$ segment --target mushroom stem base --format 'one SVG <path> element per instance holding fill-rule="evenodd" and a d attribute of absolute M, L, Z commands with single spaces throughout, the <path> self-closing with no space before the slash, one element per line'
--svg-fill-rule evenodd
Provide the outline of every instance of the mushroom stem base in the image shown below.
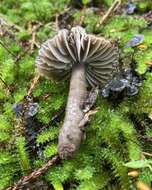
<path fill-rule="evenodd" d="M 69 92 L 68 101 L 67 103 L 65 117 L 63 125 L 60 131 L 58 142 L 58 151 L 59 155 L 62 159 L 71 158 L 73 157 L 75 153 L 79 148 L 82 139 L 84 134 L 82 125 L 80 128 L 79 124 L 82 119 L 83 119 L 84 115 L 83 110 L 82 112 L 82 107 L 86 98 L 87 88 L 86 86 L 85 69 L 82 65 L 78 65 L 74 68 L 73 69 L 70 84 L 70 88 Z"/>

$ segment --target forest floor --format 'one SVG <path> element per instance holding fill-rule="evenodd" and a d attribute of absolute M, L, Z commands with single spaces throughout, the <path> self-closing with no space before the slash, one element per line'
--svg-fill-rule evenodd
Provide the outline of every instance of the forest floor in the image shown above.
<path fill-rule="evenodd" d="M 113 4 L 113 0 L 45 0 L 41 1 L 31 0 L 1 0 L 0 3 L 0 190 L 7 189 L 18 189 L 45 190 L 49 189 L 64 190 L 150 190 L 152 186 L 152 0 L 136 0 L 130 1 L 124 0 L 107 14 L 109 9 Z M 60 30 L 65 28 L 68 29 L 78 25 L 84 27 L 88 33 L 111 39 L 119 46 L 119 71 L 112 82 L 111 80 L 103 89 L 99 89 L 99 93 L 96 101 L 91 110 L 98 110 L 92 117 L 86 127 L 86 136 L 81 145 L 74 159 L 68 160 L 60 160 L 56 158 L 57 150 L 58 135 L 64 119 L 64 112 L 68 95 L 69 81 L 61 81 L 57 83 L 49 80 L 45 77 L 39 77 L 36 72 L 35 61 L 42 43 L 51 38 Z M 28 176 L 26 180 L 23 176 Z"/>

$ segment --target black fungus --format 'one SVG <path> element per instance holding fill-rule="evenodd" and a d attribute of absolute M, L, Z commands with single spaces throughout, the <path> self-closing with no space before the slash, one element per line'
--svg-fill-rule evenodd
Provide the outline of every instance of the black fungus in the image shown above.
<path fill-rule="evenodd" d="M 25 101 L 30 102 L 32 101 L 33 97 L 29 95 L 28 95 L 24 97 Z"/>
<path fill-rule="evenodd" d="M 29 103 L 27 112 L 26 113 L 27 118 L 28 117 L 32 117 L 37 114 L 39 106 L 38 103 Z"/>
<path fill-rule="evenodd" d="M 15 113 L 17 118 L 21 117 L 23 112 L 23 104 L 21 103 L 14 103 L 12 107 L 12 108 Z"/>
<path fill-rule="evenodd" d="M 62 117 L 65 110 L 66 109 L 61 109 L 60 111 L 53 116 L 49 124 L 47 125 L 45 125 L 39 121 L 37 119 L 35 116 L 27 118 L 25 118 L 25 133 L 28 144 L 29 149 L 31 150 L 31 154 L 37 156 L 41 159 L 44 160 L 46 159 L 43 153 L 46 146 L 50 144 L 50 141 L 47 142 L 42 144 L 38 144 L 36 141 L 37 137 L 37 135 L 41 133 L 52 126 L 57 126 L 57 124 L 61 121 L 61 117 Z"/>
<path fill-rule="evenodd" d="M 101 94 L 104 98 L 111 97 L 113 99 L 117 99 L 119 96 L 120 93 L 122 95 L 123 92 L 123 96 L 133 96 L 137 94 L 139 90 L 138 89 L 142 84 L 142 79 L 131 69 L 127 69 L 122 72 L 117 74 L 108 84 L 107 83 L 103 89 L 102 88 Z"/>
<path fill-rule="evenodd" d="M 138 88 L 135 86 L 133 85 L 131 85 L 127 87 L 126 90 L 126 94 L 129 96 L 133 96 L 137 94 L 138 92 Z"/>
<path fill-rule="evenodd" d="M 110 84 L 110 90 L 115 91 L 117 92 L 118 90 L 118 92 L 123 90 L 126 86 L 124 82 L 116 78 L 113 80 L 112 81 Z"/>
<path fill-rule="evenodd" d="M 37 135 L 40 133 L 42 127 L 43 127 L 45 126 L 34 117 L 29 117 L 31 118 L 26 118 L 25 127 L 25 134 L 28 144 L 27 144 L 29 148 L 30 151 L 31 149 L 31 154 L 37 156 L 41 159 L 44 159 L 43 150 L 44 150 L 44 146 L 42 145 L 38 145 L 36 142 Z"/>
<path fill-rule="evenodd" d="M 17 118 L 21 117 L 28 118 L 35 116 L 37 114 L 39 106 L 38 103 L 28 103 L 24 108 L 24 104 L 22 103 L 16 103 L 14 104 L 13 104 L 12 108 L 15 113 Z"/>
<path fill-rule="evenodd" d="M 133 77 L 132 82 L 132 84 L 138 87 L 140 87 L 142 84 L 141 78 L 140 80 L 138 77 Z"/>
<path fill-rule="evenodd" d="M 127 80 L 130 81 L 128 80 L 132 80 L 133 76 L 133 72 L 131 68 L 130 68 L 128 69 L 127 69 L 122 72 L 122 76 Z"/>
<path fill-rule="evenodd" d="M 108 84 L 103 88 L 101 93 L 104 98 L 107 98 L 109 96 L 110 92 L 110 88 Z"/>

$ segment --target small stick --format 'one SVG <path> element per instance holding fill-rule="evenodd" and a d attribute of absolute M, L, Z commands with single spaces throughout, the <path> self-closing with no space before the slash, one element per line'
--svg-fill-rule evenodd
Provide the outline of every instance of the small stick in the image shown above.
<path fill-rule="evenodd" d="M 152 153 L 144 152 L 141 153 L 147 156 L 151 156 L 152 158 Z"/>
<path fill-rule="evenodd" d="M 55 23 L 56 29 L 58 32 L 59 28 L 59 14 L 56 14 L 55 17 Z"/>
<path fill-rule="evenodd" d="M 4 80 L 0 77 L 0 80 L 8 90 L 9 92 L 10 93 L 11 93 L 11 89 L 10 88 Z"/>
<path fill-rule="evenodd" d="M 115 0 L 104 16 L 102 18 L 96 26 L 97 27 L 99 27 L 104 24 L 110 15 L 120 6 L 121 2 L 121 0 Z"/>
<path fill-rule="evenodd" d="M 36 34 L 37 30 L 43 25 L 41 23 L 37 23 L 39 24 L 33 26 L 33 27 L 31 25 L 29 26 L 33 28 L 31 28 L 30 29 L 32 33 L 31 47 L 31 53 L 33 50 L 35 45 L 37 48 L 40 48 L 39 44 L 36 42 Z"/>
<path fill-rule="evenodd" d="M 148 136 L 139 134 L 137 136 L 140 138 L 144 139 L 145 141 L 152 142 L 152 138 Z"/>
<path fill-rule="evenodd" d="M 95 114 L 100 110 L 97 108 L 93 110 L 91 110 L 86 113 L 85 114 L 83 118 L 80 122 L 79 124 L 79 128 L 82 128 L 83 129 L 85 124 L 87 124 L 90 120 L 90 116 Z"/>
<path fill-rule="evenodd" d="M 35 170 L 29 175 L 27 176 L 25 176 L 22 178 L 16 183 L 15 183 L 13 187 L 10 187 L 5 190 L 22 190 L 26 184 L 27 184 L 32 181 L 33 181 L 44 174 L 49 168 L 51 166 L 56 163 L 59 159 L 59 156 L 57 155 L 55 156 L 42 166 L 42 167 Z"/>
<path fill-rule="evenodd" d="M 32 34 L 31 47 L 31 51 L 33 51 L 35 43 L 36 33 L 37 32 L 33 31 Z"/>
<path fill-rule="evenodd" d="M 6 17 L 6 16 L 0 13 L 0 18 L 2 27 L 4 25 L 5 25 L 9 27 L 9 28 L 13 28 L 18 31 L 19 31 L 19 32 L 23 30 L 22 28 L 15 24 L 9 21 Z"/>
<path fill-rule="evenodd" d="M 5 49 L 9 52 L 7 53 L 9 53 L 14 57 L 16 57 L 16 55 L 10 51 L 8 47 L 1 41 L 0 40 L 0 45 Z"/>
<path fill-rule="evenodd" d="M 31 85 L 29 90 L 28 91 L 27 95 L 30 96 L 32 95 L 33 90 L 38 82 L 40 78 L 40 75 L 38 73 L 34 78 Z"/>

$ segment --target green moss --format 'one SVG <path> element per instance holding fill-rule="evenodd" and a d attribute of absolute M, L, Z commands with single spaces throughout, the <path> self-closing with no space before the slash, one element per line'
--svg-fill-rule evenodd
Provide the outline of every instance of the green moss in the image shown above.
<path fill-rule="evenodd" d="M 150 187 L 151 186 L 152 172 L 147 168 L 141 171 L 143 172 L 140 173 L 139 180 L 140 180 L 146 184 Z"/>
<path fill-rule="evenodd" d="M 13 83 L 15 79 L 14 74 L 16 74 L 12 71 L 14 71 L 14 60 L 12 59 L 6 59 L 4 63 L 3 61 L 3 64 L 0 65 L 1 69 L 1 75 L 2 79 L 8 83 L 8 84 L 12 84 Z M 12 73 L 13 74 L 8 74 L 8 73 Z M 5 64 L 5 68 L 4 66 Z"/>
<path fill-rule="evenodd" d="M 147 23 L 143 18 L 139 18 L 131 16 L 121 15 L 123 16 L 117 16 L 113 17 L 109 20 L 107 25 L 105 27 L 104 25 L 103 32 L 105 36 L 110 37 L 115 39 L 119 38 L 123 40 L 124 35 L 126 40 L 129 40 L 130 37 L 135 34 L 138 34 L 140 28 L 146 28 L 147 24 Z M 129 31 L 128 29 L 129 27 Z"/>
<path fill-rule="evenodd" d="M 137 10 L 143 13 L 145 13 L 145 12 L 150 10 L 152 5 L 152 2 L 150 0 L 142 1 L 144 0 L 140 1 L 138 0 L 136 1 L 137 9 Z"/>
<path fill-rule="evenodd" d="M 58 128 L 53 127 L 50 129 L 45 131 L 38 135 L 37 139 L 37 143 L 39 144 L 43 144 L 44 143 L 55 139 L 56 137 L 57 139 L 58 132 Z"/>
<path fill-rule="evenodd" d="M 127 99 L 120 104 L 120 108 L 125 114 L 126 112 L 131 114 L 132 113 L 136 114 L 147 113 L 147 114 L 151 112 L 152 107 L 151 96 L 152 90 L 151 86 L 152 78 L 152 74 L 150 73 L 146 75 L 146 80 L 145 80 L 143 85 L 140 89 L 140 90 L 139 94 L 136 97 L 130 98 L 129 97 L 127 101 Z"/>
<path fill-rule="evenodd" d="M 30 31 L 23 30 L 25 31 L 22 31 L 18 34 L 17 39 L 20 40 L 26 40 L 30 39 L 30 35 L 31 36 L 29 32 Z"/>
<path fill-rule="evenodd" d="M 56 153 L 57 155 L 57 145 L 55 144 L 50 143 L 52 144 L 47 146 L 46 147 L 44 151 L 44 156 L 47 158 L 49 158 L 55 155 Z"/>
<path fill-rule="evenodd" d="M 19 161 L 22 171 L 24 175 L 28 173 L 30 169 L 30 162 L 28 153 L 26 149 L 26 145 L 25 138 L 23 137 L 17 137 L 16 140 L 16 146 L 19 159 Z"/>
<path fill-rule="evenodd" d="M 148 63 L 152 60 L 152 54 L 151 50 L 146 50 L 148 51 L 139 51 L 136 53 L 134 58 L 137 63 L 137 67 L 136 69 L 137 73 L 142 74 L 144 74 L 146 71 L 148 67 Z"/>

